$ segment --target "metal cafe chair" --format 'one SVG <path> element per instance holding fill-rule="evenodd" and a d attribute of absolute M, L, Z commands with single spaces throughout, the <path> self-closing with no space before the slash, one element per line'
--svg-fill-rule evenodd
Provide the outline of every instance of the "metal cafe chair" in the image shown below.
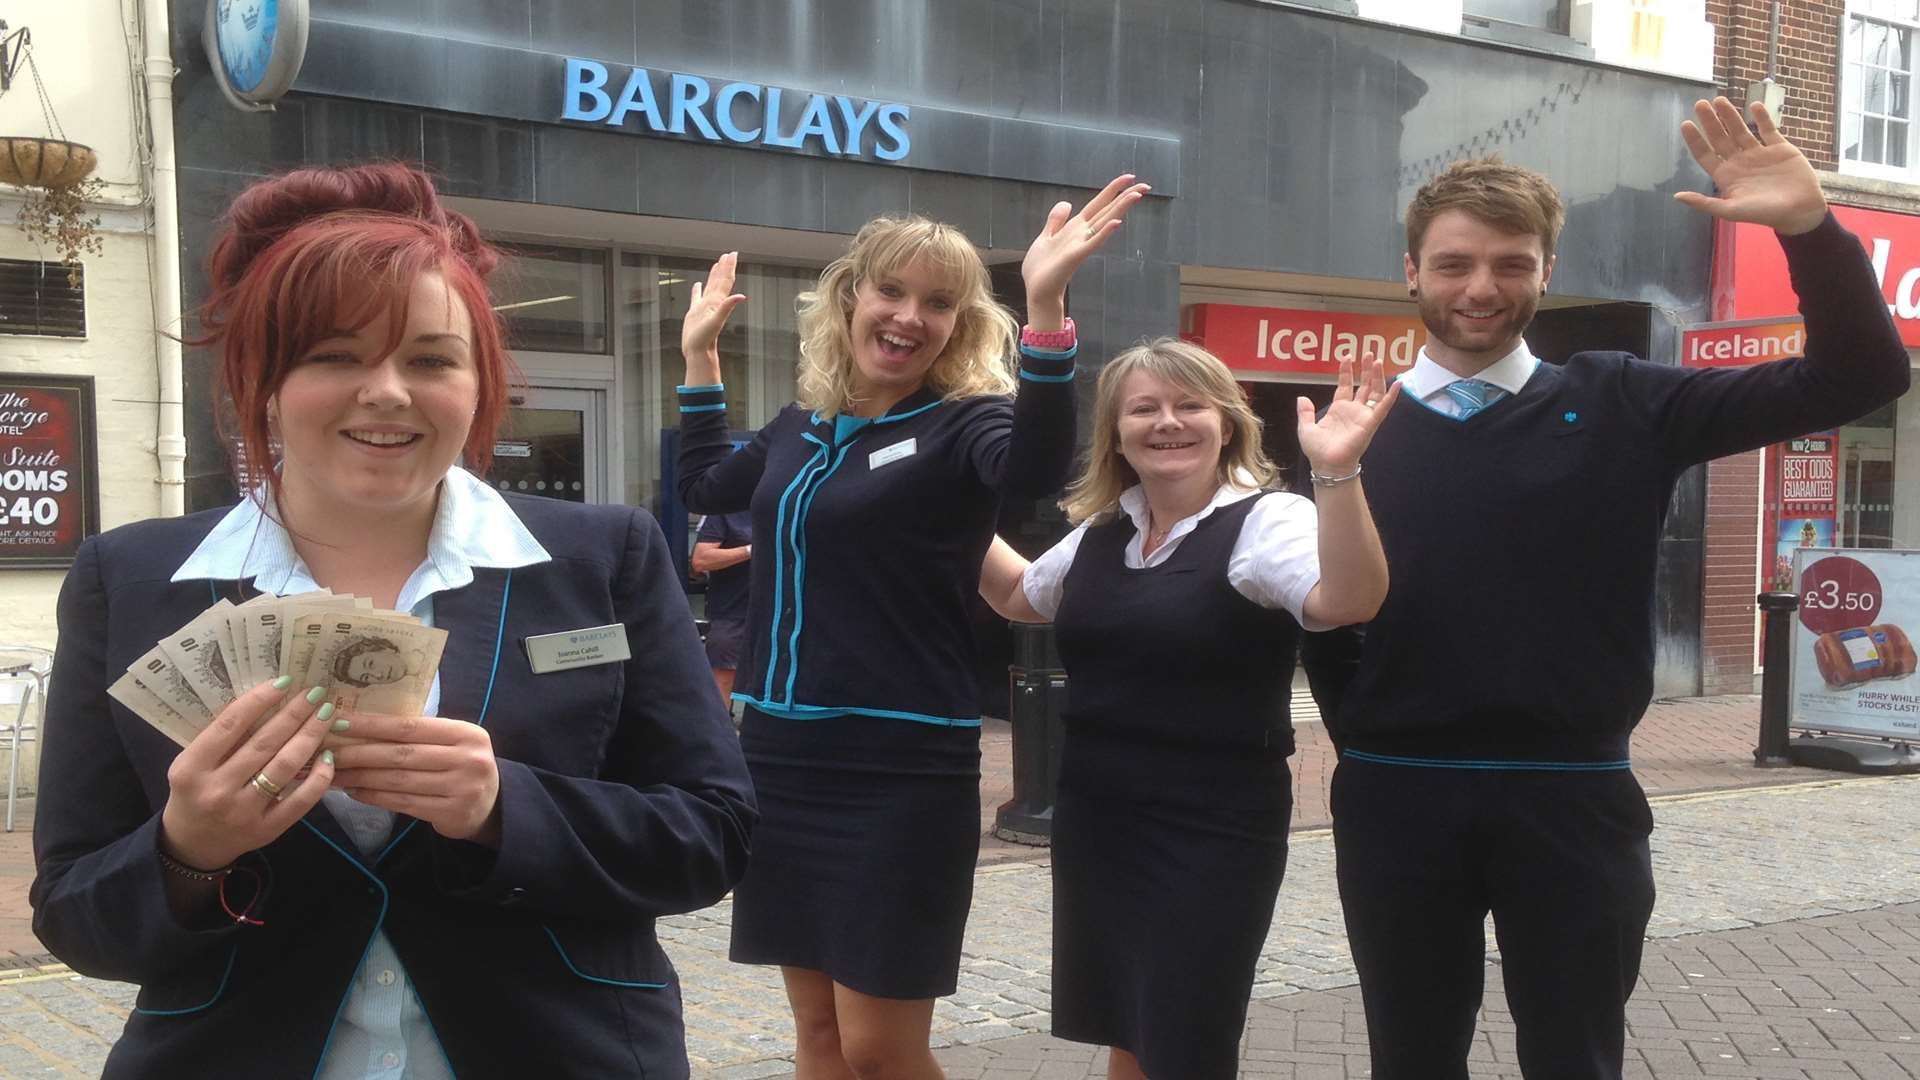
<path fill-rule="evenodd" d="M 45 684 L 52 665 L 53 651 L 35 646 L 0 644 L 0 736 L 9 752 L 6 799 L 5 832 L 14 830 L 21 742 L 35 738 L 40 725 L 32 716 L 37 699 L 44 716 Z"/>

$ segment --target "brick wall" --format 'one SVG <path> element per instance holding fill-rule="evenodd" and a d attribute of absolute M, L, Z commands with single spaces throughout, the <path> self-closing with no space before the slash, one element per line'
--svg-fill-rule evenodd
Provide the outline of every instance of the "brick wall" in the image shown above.
<path fill-rule="evenodd" d="M 1817 169 L 1833 170 L 1836 166 L 1834 151 L 1838 80 L 1839 30 L 1845 7 L 1844 0 L 1783 0 L 1775 78 L 1787 95 L 1781 119 L 1786 136 L 1803 150 Z M 1743 103 L 1747 85 L 1766 76 L 1771 0 L 1706 0 L 1707 19 L 1715 28 L 1715 78 L 1731 99 Z"/>
<path fill-rule="evenodd" d="M 1758 504 L 1762 450 L 1709 463 L 1703 579 L 1702 693 L 1751 693 L 1754 688 L 1755 652 L 1754 621 L 1760 535 Z"/>
<path fill-rule="evenodd" d="M 1705 694 L 1747 692 L 1755 690 L 1755 602 L 1759 572 L 1759 491 L 1763 452 L 1757 451 L 1709 464 L 1703 583 L 1702 690 Z M 1835 170 L 1835 126 L 1837 118 L 1839 35 L 1845 0 L 1787 0 L 1782 4 L 1775 79 L 1785 91 L 1785 105 L 1779 118 L 1785 133 L 1819 170 Z M 1715 79 L 1735 102 L 1744 102 L 1748 84 L 1766 76 L 1771 0 L 1706 0 L 1707 18 L 1715 27 Z"/>

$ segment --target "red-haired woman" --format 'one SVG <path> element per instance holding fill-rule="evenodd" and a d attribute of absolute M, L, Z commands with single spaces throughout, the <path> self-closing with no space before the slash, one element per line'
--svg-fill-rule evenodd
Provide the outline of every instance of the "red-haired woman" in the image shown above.
<path fill-rule="evenodd" d="M 444 209 L 422 173 L 389 165 L 301 171 L 259 183 L 236 198 L 213 256 L 204 324 L 238 417 L 247 474 L 266 481 L 236 507 L 115 529 L 84 544 L 63 588 L 36 830 L 35 933 L 81 973 L 141 984 L 139 1000 L 107 1064 L 106 1076 L 687 1076 L 677 980 L 653 933 L 653 918 L 714 903 L 742 873 L 755 812 L 743 762 L 710 678 L 658 526 L 640 511 L 498 494 L 457 463 L 484 470 L 504 406 L 510 365 L 485 280 L 499 259 L 465 217 Z M 106 688 L 138 656 L 219 599 L 320 589 L 363 595 L 448 631 L 448 643 L 422 717 L 335 714 L 316 689 L 277 681 L 247 690 L 182 750 L 107 697 Z M 633 659 L 535 674 L 521 643 L 540 634 L 622 625 Z M 238 893 L 253 902 L 244 923 L 226 913 Z M 323 750 L 329 730 L 350 738 Z"/>

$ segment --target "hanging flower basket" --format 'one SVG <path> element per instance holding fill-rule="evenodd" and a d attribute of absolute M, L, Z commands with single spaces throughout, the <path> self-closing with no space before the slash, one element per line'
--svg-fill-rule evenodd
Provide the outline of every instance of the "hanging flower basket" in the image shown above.
<path fill-rule="evenodd" d="M 55 189 L 73 185 L 91 174 L 97 163 L 97 154 L 89 146 L 61 140 L 30 137 L 0 137 L 0 182 L 22 186 Z"/>

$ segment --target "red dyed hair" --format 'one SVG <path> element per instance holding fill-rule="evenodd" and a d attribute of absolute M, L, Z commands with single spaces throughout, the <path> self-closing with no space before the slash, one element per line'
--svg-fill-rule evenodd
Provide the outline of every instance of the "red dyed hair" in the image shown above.
<path fill-rule="evenodd" d="M 477 406 L 464 448 L 466 464 L 479 473 L 488 469 L 514 370 L 486 280 L 502 259 L 467 216 L 443 207 L 428 175 L 398 162 L 342 168 L 308 168 L 260 181 L 234 198 L 209 261 L 210 294 L 199 314 L 205 335 L 192 343 L 217 349 L 219 376 L 233 407 L 246 472 L 263 477 L 277 500 L 280 477 L 274 467 L 267 407 L 297 360 L 319 342 L 343 329 L 358 330 L 387 312 L 395 347 L 404 331 L 407 299 L 419 275 L 438 272 L 466 308 L 472 323 L 470 350 L 479 377 Z"/>

